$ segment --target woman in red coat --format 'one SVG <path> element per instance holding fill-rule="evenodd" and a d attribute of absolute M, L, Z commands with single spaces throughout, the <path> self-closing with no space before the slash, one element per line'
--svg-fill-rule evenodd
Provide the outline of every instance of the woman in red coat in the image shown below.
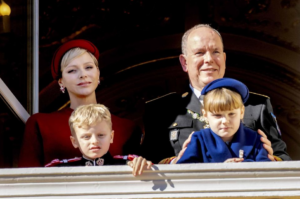
<path fill-rule="evenodd" d="M 100 82 L 100 71 L 98 65 L 99 52 L 95 45 L 88 41 L 79 39 L 70 41 L 64 44 L 56 51 L 52 60 L 51 69 L 53 78 L 58 81 L 62 93 L 67 92 L 70 98 L 70 107 L 48 114 L 44 113 L 38 113 L 31 116 L 27 121 L 22 145 L 20 154 L 19 167 L 42 167 L 54 159 L 61 159 L 72 158 L 81 156 L 80 151 L 72 146 L 70 139 L 71 134 L 68 123 L 68 120 L 73 110 L 82 105 L 97 103 L 95 91 Z M 141 135 L 140 129 L 131 121 L 112 115 L 112 122 L 115 133 L 115 137 L 117 138 L 111 146 L 110 151 L 111 155 L 128 154 L 138 154 Z"/>

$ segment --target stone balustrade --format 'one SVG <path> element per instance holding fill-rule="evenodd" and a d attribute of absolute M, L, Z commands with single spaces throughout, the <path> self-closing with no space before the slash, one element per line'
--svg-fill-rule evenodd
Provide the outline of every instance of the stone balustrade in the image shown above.
<path fill-rule="evenodd" d="M 300 198 L 300 161 L 290 161 L 290 162 L 236 163 L 196 164 L 170 165 L 154 165 L 152 170 L 145 171 L 142 176 L 134 177 L 131 173 L 131 169 L 127 166 L 78 167 L 48 168 L 6 169 L 0 169 L 0 198 L 35 198 L 49 199 L 64 198 L 162 198 L 266 198 L 272 199 L 285 198 Z"/>

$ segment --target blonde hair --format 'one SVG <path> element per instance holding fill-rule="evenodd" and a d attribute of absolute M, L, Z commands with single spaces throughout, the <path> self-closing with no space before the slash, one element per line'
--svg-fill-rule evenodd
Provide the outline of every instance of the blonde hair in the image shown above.
<path fill-rule="evenodd" d="M 223 48 L 224 50 L 224 46 L 221 34 L 215 29 L 210 26 L 211 25 L 205 24 L 199 24 L 197 25 L 196 25 L 185 32 L 182 38 L 182 42 L 181 45 L 182 49 L 182 53 L 185 55 L 187 55 L 187 44 L 188 38 L 190 34 L 192 31 L 203 27 L 208 28 L 212 30 L 218 35 L 219 35 L 220 38 L 222 43 Z"/>
<path fill-rule="evenodd" d="M 223 111 L 228 111 L 244 107 L 244 105 L 240 94 L 234 91 L 230 90 L 226 88 L 218 88 L 211 91 L 210 91 L 205 95 L 204 96 L 203 100 L 204 106 L 204 110 L 210 112 L 215 113 Z"/>
<path fill-rule="evenodd" d="M 76 47 L 78 48 L 73 48 L 69 50 L 69 51 L 65 53 L 62 59 L 61 64 L 61 70 L 60 68 L 61 72 L 62 72 L 65 67 L 75 58 L 80 56 L 87 52 L 92 58 L 96 66 L 98 67 L 98 61 L 94 55 L 90 52 L 85 49 L 81 48 L 80 48 Z"/>
<path fill-rule="evenodd" d="M 94 124 L 98 123 L 104 120 L 105 121 L 112 127 L 111 116 L 111 115 L 107 107 L 101 104 L 89 104 L 91 105 L 86 105 L 80 106 L 73 111 L 69 119 L 69 124 L 72 135 L 74 136 L 76 132 L 75 132 L 74 128 L 77 127 L 79 128 L 84 127 L 90 126 Z"/>

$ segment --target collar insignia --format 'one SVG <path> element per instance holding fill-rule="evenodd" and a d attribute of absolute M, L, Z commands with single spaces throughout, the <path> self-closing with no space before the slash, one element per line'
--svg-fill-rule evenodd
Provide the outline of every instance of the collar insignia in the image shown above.
<path fill-rule="evenodd" d="M 96 162 L 96 164 L 100 166 L 104 165 L 104 159 L 103 158 L 99 158 Z"/>
<path fill-rule="evenodd" d="M 86 161 L 85 166 L 93 166 L 93 163 L 90 161 Z"/>

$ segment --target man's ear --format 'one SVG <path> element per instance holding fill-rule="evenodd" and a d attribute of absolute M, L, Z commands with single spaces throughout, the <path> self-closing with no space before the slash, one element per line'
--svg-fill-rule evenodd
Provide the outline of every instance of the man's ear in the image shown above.
<path fill-rule="evenodd" d="M 114 133 L 113 129 L 111 133 L 111 138 L 110 143 L 113 143 Z"/>
<path fill-rule="evenodd" d="M 179 57 L 180 62 L 183 70 L 184 72 L 188 72 L 187 64 L 186 60 L 186 56 L 183 54 L 182 53 Z"/>
<path fill-rule="evenodd" d="M 74 148 L 78 148 L 79 146 L 78 141 L 77 143 L 77 139 L 72 136 L 70 136 L 70 139 L 72 144 Z"/>

